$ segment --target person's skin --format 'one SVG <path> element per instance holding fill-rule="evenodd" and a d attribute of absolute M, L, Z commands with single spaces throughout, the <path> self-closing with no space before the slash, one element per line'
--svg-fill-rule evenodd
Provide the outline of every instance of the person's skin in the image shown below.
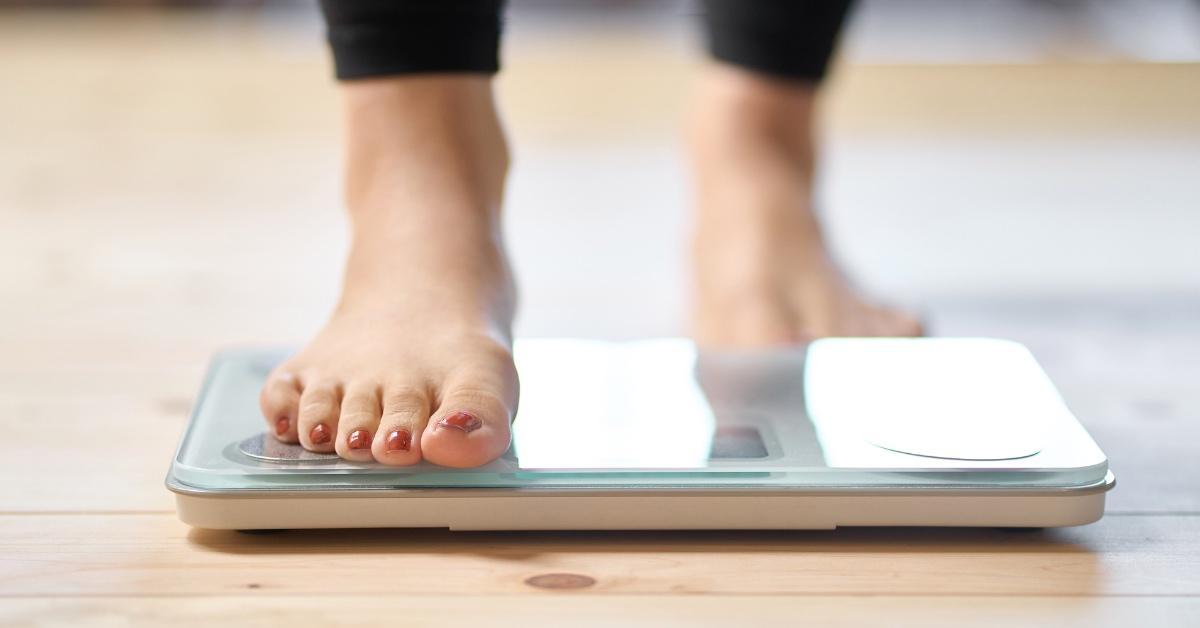
<path fill-rule="evenodd" d="M 856 292 L 834 262 L 826 247 L 813 206 L 815 151 L 813 121 L 817 88 L 811 84 L 772 78 L 719 63 L 709 63 L 699 82 L 688 124 L 688 138 L 697 207 L 693 235 L 693 334 L 698 342 L 707 346 L 764 347 L 798 343 L 829 336 L 913 336 L 922 334 L 920 324 L 908 314 L 871 303 Z"/>
<path fill-rule="evenodd" d="M 282 440 L 357 461 L 377 460 L 388 465 L 411 465 L 423 458 L 444 466 L 471 467 L 496 459 L 508 448 L 519 384 L 510 351 L 515 289 L 500 237 L 500 208 L 509 156 L 493 104 L 488 76 L 447 75 L 351 81 L 342 85 L 347 143 L 346 196 L 353 234 L 341 299 L 326 326 L 308 346 L 274 370 L 263 389 L 260 402 L 270 430 Z"/>
<path fill-rule="evenodd" d="M 270 432 L 281 440 L 352 460 L 409 466 L 423 459 L 448 467 L 473 467 L 497 459 L 508 447 L 520 390 L 511 352 L 515 287 L 500 235 L 500 210 L 509 155 L 493 102 L 490 77 L 473 75 L 428 75 L 350 81 L 343 84 L 347 145 L 346 196 L 353 236 L 341 298 L 327 325 L 307 347 L 272 371 L 261 393 L 261 407 Z M 854 293 L 830 260 L 811 209 L 812 140 L 810 134 L 813 88 L 763 78 L 715 62 L 705 69 L 689 131 L 690 150 L 697 177 L 695 328 L 697 341 L 704 345 L 761 347 L 788 344 L 827 335 L 912 335 L 921 332 L 913 318 L 867 304 Z"/>

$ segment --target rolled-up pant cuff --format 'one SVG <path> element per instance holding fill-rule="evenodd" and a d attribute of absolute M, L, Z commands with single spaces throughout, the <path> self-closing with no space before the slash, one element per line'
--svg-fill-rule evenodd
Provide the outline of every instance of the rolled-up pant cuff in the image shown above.
<path fill-rule="evenodd" d="M 464 73 L 495 74 L 499 69 L 499 52 L 502 0 L 330 0 L 320 0 L 328 26 L 327 36 L 333 52 L 336 77 L 341 80 L 381 76 L 426 73 Z"/>
<path fill-rule="evenodd" d="M 704 0 L 704 16 L 710 55 L 717 60 L 757 72 L 780 78 L 812 82 L 820 81 L 825 75 L 843 22 L 851 4 L 850 0 Z"/>

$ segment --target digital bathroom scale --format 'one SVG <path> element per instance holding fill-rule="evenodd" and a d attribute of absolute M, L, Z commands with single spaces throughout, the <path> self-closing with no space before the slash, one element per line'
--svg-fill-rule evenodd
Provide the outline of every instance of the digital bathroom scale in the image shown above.
<path fill-rule="evenodd" d="M 425 462 L 406 468 L 348 462 L 278 442 L 266 433 L 256 398 L 267 373 L 286 355 L 282 351 L 236 350 L 215 357 L 170 468 L 166 486 L 176 494 L 179 517 L 192 526 L 221 529 L 432 527 L 460 530 L 648 529 L 829 529 L 841 526 L 957 526 L 1046 527 L 1085 524 L 1099 519 L 1114 479 L 1103 453 L 1076 419 L 1029 351 L 1005 339 L 918 339 L 823 339 L 798 348 L 749 352 L 708 352 L 683 339 L 619 342 L 538 339 L 517 341 L 515 352 L 522 392 L 512 448 L 499 460 L 475 469 L 448 469 Z"/>

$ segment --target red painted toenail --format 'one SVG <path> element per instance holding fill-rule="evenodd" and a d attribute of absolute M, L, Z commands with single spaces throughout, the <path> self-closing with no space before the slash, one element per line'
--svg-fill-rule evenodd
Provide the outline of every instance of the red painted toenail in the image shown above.
<path fill-rule="evenodd" d="M 328 442 L 332 439 L 330 433 L 327 427 L 323 424 L 318 424 L 310 431 L 310 439 L 313 444 L 323 444 Z"/>
<path fill-rule="evenodd" d="M 389 433 L 386 439 L 385 444 L 386 451 L 390 452 L 399 451 L 409 451 L 411 447 L 411 435 L 409 431 L 405 430 L 396 430 Z"/>
<path fill-rule="evenodd" d="M 290 423 L 288 417 L 281 417 L 276 420 L 275 425 L 275 430 L 277 435 L 282 435 L 289 431 Z"/>
<path fill-rule="evenodd" d="M 370 435 L 368 431 L 360 429 L 350 433 L 348 437 L 348 445 L 350 449 L 368 449 L 370 446 Z"/>
<path fill-rule="evenodd" d="M 468 412 L 456 412 L 445 417 L 438 422 L 437 427 L 454 428 L 468 433 L 482 427 L 482 421 Z"/>

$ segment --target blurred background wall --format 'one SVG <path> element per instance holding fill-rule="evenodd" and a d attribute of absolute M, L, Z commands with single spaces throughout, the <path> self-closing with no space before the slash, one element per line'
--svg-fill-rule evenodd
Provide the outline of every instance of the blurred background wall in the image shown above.
<path fill-rule="evenodd" d="M 8 2 L 1 8 L 0 201 L 6 322 L 51 342 L 66 330 L 129 338 L 190 336 L 205 351 L 218 341 L 299 342 L 320 321 L 335 294 L 345 242 L 340 208 L 338 111 L 318 15 L 313 2 Z M 876 0 L 859 3 L 826 95 L 821 200 L 833 241 L 851 274 L 889 300 L 911 303 L 934 317 L 957 303 L 1027 302 L 1037 309 L 1061 301 L 1129 305 L 1164 300 L 1193 303 L 1200 295 L 1200 3 L 1192 1 Z M 676 131 L 700 54 L 694 5 L 686 1 L 512 1 L 499 92 L 517 156 L 509 197 L 509 232 L 523 287 L 522 334 L 620 337 L 683 334 L 686 317 L 685 240 L 690 199 Z"/>

